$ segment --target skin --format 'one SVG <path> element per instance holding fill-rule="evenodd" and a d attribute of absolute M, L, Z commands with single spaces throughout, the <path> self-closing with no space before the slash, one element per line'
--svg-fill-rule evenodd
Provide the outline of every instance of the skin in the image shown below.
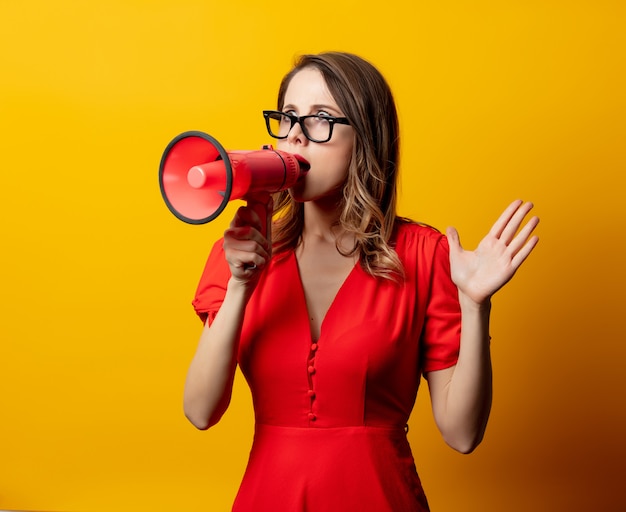
<path fill-rule="evenodd" d="M 348 172 L 354 143 L 354 131 L 349 125 L 334 125 L 332 140 L 321 144 L 311 142 L 306 138 L 298 123 L 291 131 L 286 139 L 279 141 L 278 148 L 285 151 L 302 155 L 311 165 L 309 172 L 290 192 L 294 199 L 304 202 L 304 225 L 301 245 L 295 250 L 309 314 L 312 339 L 319 339 L 322 322 L 337 292 L 357 261 L 356 257 L 345 258 L 336 249 L 337 241 L 344 250 L 353 247 L 353 239 L 340 232 L 335 225 L 339 214 L 337 207 Z M 294 76 L 286 93 L 283 110 L 297 115 L 326 114 L 337 117 L 344 116 L 330 93 L 320 72 L 312 67 L 301 71 Z"/>
<path fill-rule="evenodd" d="M 336 218 L 336 204 L 341 195 L 342 187 L 347 175 L 354 143 L 354 132 L 350 126 L 338 124 L 334 126 L 331 140 L 321 144 L 311 142 L 303 135 L 300 125 L 296 123 L 286 139 L 278 140 L 277 149 L 299 154 L 309 161 L 311 168 L 305 179 L 297 183 L 290 191 L 295 200 L 305 202 L 305 208 L 327 210 L 328 215 Z M 282 111 L 300 116 L 317 114 L 344 117 L 344 113 L 339 108 L 329 92 L 320 72 L 312 68 L 305 68 L 294 76 L 286 92 Z"/>
<path fill-rule="evenodd" d="M 489 337 L 489 320 L 492 296 L 509 281 L 536 245 L 538 238 L 532 234 L 539 221 L 536 216 L 525 221 L 534 205 L 517 200 L 506 209 L 474 251 L 463 250 L 456 229 L 448 228 L 452 280 L 458 288 L 462 317 L 461 344 L 458 362 L 454 367 L 426 373 L 435 421 L 446 443 L 463 454 L 473 451 L 483 438 L 491 407 L 492 379 Z M 308 141 L 297 123 L 286 138 L 278 142 L 278 149 L 301 155 L 311 163 L 310 171 L 290 192 L 295 199 L 304 203 L 304 229 L 296 254 L 309 314 L 312 337 L 318 339 L 323 320 L 337 292 L 357 261 L 354 257 L 343 257 L 336 248 L 352 248 L 353 240 L 336 226 L 339 213 L 336 205 L 347 175 L 354 142 L 353 128 L 336 124 L 331 141 L 321 144 Z M 253 207 L 265 207 L 270 215 L 272 208 L 269 196 L 259 196 L 257 204 L 240 207 L 224 237 L 224 250 L 232 274 L 222 306 L 211 327 L 205 326 L 188 372 L 184 397 L 185 414 L 197 428 L 206 429 L 219 421 L 230 401 L 235 370 L 239 335 L 247 302 L 271 256 L 270 235 L 264 237 L 260 220 Z M 311 67 L 296 73 L 286 93 L 283 110 L 300 116 L 325 112 L 334 116 L 343 116 L 319 72 Z"/>
<path fill-rule="evenodd" d="M 492 378 L 489 331 L 489 320 L 491 305 L 491 297 L 509 281 L 537 244 L 539 238 L 531 235 L 540 220 L 533 216 L 521 230 L 522 223 L 532 208 L 532 204 L 516 200 L 504 211 L 475 251 L 467 251 L 462 248 L 456 228 L 447 228 L 447 234 L 450 246 L 450 259 L 452 280 L 458 288 L 462 317 L 460 353 L 457 364 L 450 368 L 426 374 L 435 421 L 446 442 L 460 453 L 471 453 L 483 439 L 491 407 L 492 395 Z"/>

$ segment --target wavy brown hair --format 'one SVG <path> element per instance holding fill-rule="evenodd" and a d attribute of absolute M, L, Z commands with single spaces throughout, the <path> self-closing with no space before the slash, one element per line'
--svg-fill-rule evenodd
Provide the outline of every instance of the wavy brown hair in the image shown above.
<path fill-rule="evenodd" d="M 278 110 L 282 109 L 286 92 L 292 78 L 303 68 L 314 68 L 320 71 L 331 94 L 355 131 L 355 143 L 346 181 L 343 188 L 343 197 L 339 206 L 341 210 L 339 224 L 346 232 L 355 235 L 355 247 L 345 255 L 358 254 L 360 262 L 365 271 L 374 276 L 396 279 L 403 275 L 402 264 L 390 243 L 397 217 L 396 213 L 399 148 L 399 126 L 395 104 L 391 90 L 383 76 L 371 63 L 353 54 L 337 52 L 328 52 L 315 55 L 303 55 L 296 62 L 294 67 L 282 80 L 278 95 Z M 297 247 L 300 242 L 304 221 L 304 205 L 293 200 L 286 190 L 274 197 L 276 216 L 273 229 L 274 250 L 276 254 Z"/>

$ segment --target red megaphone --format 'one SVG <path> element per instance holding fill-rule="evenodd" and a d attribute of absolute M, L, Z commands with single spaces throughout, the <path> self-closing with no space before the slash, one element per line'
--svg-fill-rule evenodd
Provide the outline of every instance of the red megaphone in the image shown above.
<path fill-rule="evenodd" d="M 227 151 L 210 135 L 197 131 L 189 131 L 179 135 L 172 140 L 165 150 L 160 163 L 159 176 L 161 193 L 170 211 L 179 219 L 190 224 L 204 224 L 216 218 L 224 209 L 230 200 L 239 199 L 249 200 L 254 198 L 255 193 L 264 192 L 274 193 L 292 187 L 309 169 L 309 163 L 298 155 L 276 150 L 269 145 L 258 151 Z"/>

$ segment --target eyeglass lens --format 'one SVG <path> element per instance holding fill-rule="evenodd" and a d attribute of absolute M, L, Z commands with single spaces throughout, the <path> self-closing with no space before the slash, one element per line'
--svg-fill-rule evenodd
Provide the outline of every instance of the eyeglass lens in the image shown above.
<path fill-rule="evenodd" d="M 320 116 L 308 116 L 300 119 L 300 123 L 304 133 L 307 138 L 317 141 L 325 141 L 329 139 L 331 132 L 331 123 L 326 119 Z M 288 116 L 278 113 L 274 113 L 269 116 L 269 125 L 272 135 L 281 138 L 287 137 L 292 127 L 292 119 Z"/>

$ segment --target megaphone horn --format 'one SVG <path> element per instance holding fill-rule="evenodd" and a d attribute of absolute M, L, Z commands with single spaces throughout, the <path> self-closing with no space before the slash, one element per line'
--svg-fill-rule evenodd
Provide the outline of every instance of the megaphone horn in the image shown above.
<path fill-rule="evenodd" d="M 304 158 L 287 152 L 275 150 L 269 145 L 258 151 L 226 151 L 217 140 L 204 132 L 196 131 L 188 131 L 176 136 L 167 146 L 162 157 L 159 170 L 159 178 L 161 193 L 170 211 L 179 219 L 190 224 L 203 224 L 212 221 L 223 211 L 230 200 L 241 199 L 251 200 L 260 192 L 274 193 L 292 187 L 309 170 L 309 164 Z"/>

